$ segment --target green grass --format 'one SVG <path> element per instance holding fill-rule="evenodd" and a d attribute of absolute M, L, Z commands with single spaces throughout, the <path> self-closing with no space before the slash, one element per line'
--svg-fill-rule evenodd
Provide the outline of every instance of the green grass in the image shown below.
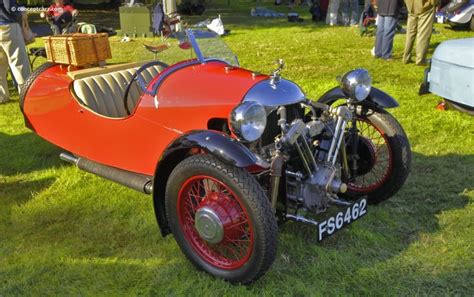
<path fill-rule="evenodd" d="M 216 4 L 208 11 L 208 15 L 222 14 L 224 22 L 233 32 L 225 39 L 239 56 L 242 66 L 266 73 L 271 71 L 277 58 L 284 58 L 288 65 L 282 74 L 301 85 L 310 97 L 316 98 L 336 84 L 335 77 L 352 68 L 365 67 L 372 73 L 375 85 L 398 99 L 400 107 L 391 111 L 404 127 L 409 137 L 413 152 L 412 172 L 406 184 L 398 194 L 386 203 L 370 208 L 367 216 L 322 243 L 317 243 L 315 229 L 291 222 L 281 227 L 276 261 L 266 276 L 250 287 L 233 286 L 194 269 L 181 253 L 172 236 L 163 239 L 157 230 L 151 198 L 80 171 L 58 160 L 59 149 L 42 140 L 24 127 L 16 93 L 12 102 L 0 107 L 0 296 L 22 295 L 35 296 L 68 295 L 269 295 L 320 295 L 439 295 L 474 296 L 474 118 L 455 111 L 439 111 L 434 108 L 441 99 L 433 95 L 418 97 L 417 91 L 423 75 L 423 68 L 401 64 L 404 36 L 396 35 L 393 62 L 374 60 L 369 53 L 374 39 L 358 36 L 357 28 L 329 27 L 308 22 L 294 25 L 281 20 L 254 19 L 247 16 L 250 4 L 238 2 L 231 13 L 227 6 Z M 123 44 L 112 38 L 114 62 L 153 57 L 143 52 L 140 40 Z M 448 39 L 472 36 L 472 32 L 456 31 L 437 25 L 440 34 L 433 35 L 432 45 Z M 308 14 L 299 10 L 308 21 Z"/>

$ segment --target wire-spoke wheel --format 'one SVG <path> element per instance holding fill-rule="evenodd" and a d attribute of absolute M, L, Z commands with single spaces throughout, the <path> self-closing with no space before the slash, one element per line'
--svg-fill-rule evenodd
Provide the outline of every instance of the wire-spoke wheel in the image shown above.
<path fill-rule="evenodd" d="M 232 282 L 249 283 L 261 276 L 271 265 L 275 257 L 277 241 L 277 226 L 269 201 L 261 187 L 252 175 L 242 169 L 227 165 L 208 155 L 195 155 L 186 159 L 175 168 L 170 176 L 167 187 L 166 200 L 166 210 L 170 226 L 177 241 L 182 250 L 195 266 L 213 275 L 223 278 Z"/>
<path fill-rule="evenodd" d="M 190 177 L 183 185 L 178 195 L 178 214 L 180 223 L 187 239 L 200 256 L 217 267 L 224 269 L 235 269 L 244 265 L 250 256 L 254 242 L 254 235 L 248 214 L 237 197 L 230 188 L 213 177 L 204 175 Z"/>
<path fill-rule="evenodd" d="M 393 166 L 393 157 L 388 138 L 384 133 L 374 126 L 366 119 L 357 119 L 356 123 L 356 127 L 359 132 L 359 141 L 357 150 L 359 156 L 357 174 L 348 184 L 348 188 L 352 191 L 357 192 L 369 192 L 374 190 L 381 186 L 389 177 Z M 353 150 L 352 149 L 349 144 L 347 151 Z M 352 128 L 352 124 L 349 124 L 349 129 Z"/>
<path fill-rule="evenodd" d="M 359 136 L 359 140 L 357 144 L 357 168 L 356 175 L 347 180 L 348 192 L 344 195 L 353 198 L 358 198 L 362 196 L 367 196 L 370 203 L 377 203 L 385 200 L 391 197 L 401 188 L 408 176 L 410 168 L 411 158 L 411 151 L 407 137 L 399 123 L 390 114 L 383 110 L 370 110 L 363 114 L 357 113 L 356 126 Z M 347 144 L 346 151 L 349 155 L 353 149 L 351 140 L 347 138 Z M 348 125 L 348 130 L 354 128 L 352 123 Z"/>

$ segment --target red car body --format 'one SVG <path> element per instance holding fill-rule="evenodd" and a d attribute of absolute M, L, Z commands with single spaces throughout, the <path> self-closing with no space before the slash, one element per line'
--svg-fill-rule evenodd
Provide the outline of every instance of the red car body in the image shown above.
<path fill-rule="evenodd" d="M 162 155 L 166 148 L 182 135 L 193 130 L 207 130 L 212 119 L 226 120 L 232 109 L 241 102 L 248 90 L 257 83 L 269 77 L 264 75 L 257 76 L 250 71 L 235 67 L 231 68 L 223 62 L 191 63 L 176 71 L 181 64 L 171 66 L 157 76 L 149 85 L 153 85 L 162 77 L 167 76 L 161 83 L 155 96 L 144 93 L 132 114 L 125 118 L 110 118 L 102 116 L 78 103 L 71 92 L 73 80 L 67 74 L 67 69 L 58 65 L 48 69 L 30 85 L 23 109 L 27 123 L 37 134 L 52 143 L 79 156 L 86 157 L 90 160 L 107 165 L 146 175 L 153 176 Z M 55 84 L 51 85 L 52 80 Z"/>

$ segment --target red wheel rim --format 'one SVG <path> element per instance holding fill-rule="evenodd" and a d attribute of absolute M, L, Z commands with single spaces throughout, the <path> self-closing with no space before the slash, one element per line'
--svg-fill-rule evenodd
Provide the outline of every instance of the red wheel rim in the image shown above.
<path fill-rule="evenodd" d="M 347 184 L 350 191 L 363 193 L 367 193 L 375 190 L 381 186 L 387 181 L 391 174 L 393 165 L 393 161 L 392 152 L 389 144 L 387 135 L 377 127 L 372 124 L 371 122 L 366 119 L 357 119 L 356 124 L 359 133 L 359 137 L 363 137 L 366 142 L 371 145 L 371 149 L 374 154 L 374 162 L 370 171 L 362 175 L 357 176 Z"/>
<path fill-rule="evenodd" d="M 210 176 L 201 175 L 191 177 L 184 182 L 178 194 L 177 209 L 179 222 L 185 237 L 187 241 L 199 255 L 203 259 L 212 265 L 222 269 L 233 270 L 243 266 L 250 258 L 254 243 L 253 227 L 248 213 L 239 197 L 226 185 L 220 181 Z M 202 238 L 195 226 L 196 222 L 195 219 L 197 211 L 204 207 L 213 211 L 219 218 L 222 223 L 223 229 L 223 239 L 217 243 L 211 243 Z"/>

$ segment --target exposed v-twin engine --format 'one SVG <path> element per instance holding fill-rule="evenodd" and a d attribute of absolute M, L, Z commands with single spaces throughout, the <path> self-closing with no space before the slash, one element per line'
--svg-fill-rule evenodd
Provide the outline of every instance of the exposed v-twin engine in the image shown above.
<path fill-rule="evenodd" d="M 281 148 L 293 149 L 298 155 L 301 166 L 293 166 L 289 165 L 286 169 L 287 193 L 287 197 L 295 203 L 301 205 L 308 210 L 314 213 L 325 212 L 330 202 L 334 201 L 338 193 L 344 193 L 347 189 L 346 184 L 341 181 L 340 174 L 340 169 L 337 161 L 341 144 L 343 141 L 346 124 L 351 118 L 351 113 L 345 105 L 334 109 L 327 109 L 330 116 L 326 121 L 317 118 L 313 115 L 312 120 L 306 124 L 300 119 L 295 120 L 289 125 L 286 124 L 286 112 L 282 106 L 279 110 L 280 119 L 279 123 L 283 132 L 278 145 Z M 326 139 L 326 146 L 321 146 L 317 138 L 323 135 Z"/>

